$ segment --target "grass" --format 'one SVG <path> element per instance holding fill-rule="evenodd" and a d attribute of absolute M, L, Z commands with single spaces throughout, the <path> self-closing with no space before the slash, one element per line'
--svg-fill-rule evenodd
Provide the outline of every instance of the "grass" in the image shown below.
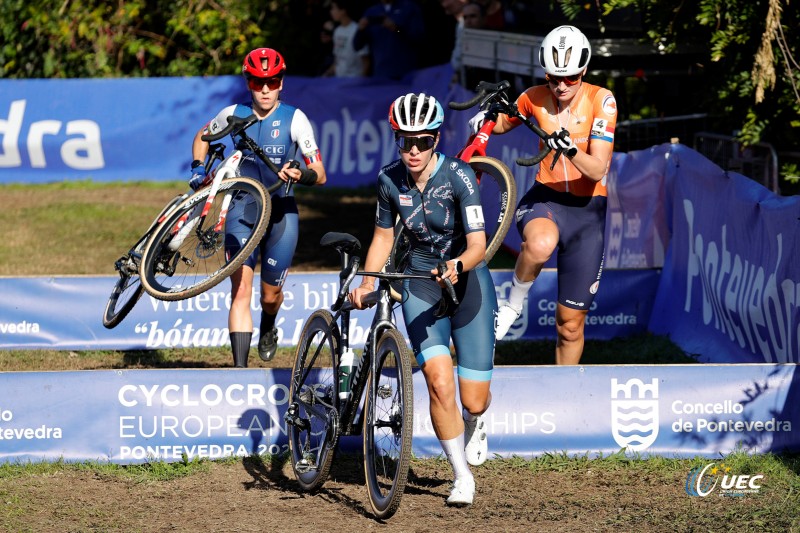
<path fill-rule="evenodd" d="M 111 274 L 113 262 L 136 239 L 163 205 L 186 187 L 182 182 L 106 184 L 90 182 L 68 182 L 44 185 L 0 185 L 0 227 L 15 228 L 0 245 L 0 276 Z M 737 452 L 717 459 L 738 474 L 763 474 L 768 481 L 756 505 L 745 507 L 736 502 L 709 510 L 710 500 L 691 499 L 685 511 L 675 511 L 669 530 L 728 530 L 732 524 L 742 525 L 741 530 L 800 531 L 800 460 L 797 456 L 766 454 L 752 455 Z M 481 468 L 504 476 L 528 473 L 538 475 L 563 475 L 565 482 L 579 479 L 622 486 L 633 480 L 682 488 L 690 469 L 712 462 L 706 458 L 683 459 L 633 456 L 620 453 L 600 457 L 572 456 L 556 451 L 530 459 L 515 457 L 489 462 Z M 229 368 L 230 352 L 228 347 L 138 351 L 96 351 L 22 350 L 0 351 L 0 371 L 60 371 L 102 369 L 175 368 Z M 87 471 L 102 478 L 126 480 L 136 484 L 147 483 L 164 484 L 175 479 L 202 474 L 214 466 L 241 468 L 242 462 L 260 466 L 286 460 L 278 457 L 257 456 L 214 461 L 186 458 L 173 464 L 157 461 L 125 466 L 104 462 L 0 463 L 0 480 L 55 476 L 62 472 Z M 313 193 L 298 187 L 298 201 L 307 213 L 300 218 L 311 225 L 301 229 L 302 241 L 309 249 L 299 254 L 313 269 L 322 266 L 314 259 L 319 233 L 332 229 L 354 233 L 366 244 L 369 240 L 374 209 L 374 188 L 367 187 L 356 190 L 328 188 L 315 189 Z M 693 364 L 698 362 L 665 338 L 648 334 L 609 341 L 587 340 L 583 364 Z M 499 365 L 545 365 L 554 363 L 554 341 L 498 342 L 495 363 Z M 6 518 L 18 523 L 32 505 L 16 491 L 0 489 L 0 529 Z M 281 348 L 274 361 L 266 365 L 252 352 L 250 366 L 289 367 L 293 359 L 293 348 Z M 610 530 L 632 530 L 641 525 L 623 508 L 606 527 Z M 414 460 L 411 467 L 416 471 L 443 469 L 442 459 Z M 495 268 L 510 268 L 514 258 L 501 250 L 491 266 Z M 341 209 L 341 202 L 346 198 L 348 209 Z M 330 220 L 336 220 L 336 228 L 331 227 Z"/>

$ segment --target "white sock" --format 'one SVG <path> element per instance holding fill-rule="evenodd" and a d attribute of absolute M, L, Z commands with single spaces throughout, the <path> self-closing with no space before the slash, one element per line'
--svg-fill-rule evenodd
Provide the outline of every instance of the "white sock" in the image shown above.
<path fill-rule="evenodd" d="M 465 450 L 464 434 L 463 432 L 455 438 L 447 440 L 440 440 L 441 445 L 444 452 L 453 469 L 455 479 L 468 478 L 473 477 L 466 459 Z"/>
<path fill-rule="evenodd" d="M 525 299 L 534 281 L 534 280 L 526 282 L 520 281 L 514 272 L 512 283 L 512 285 L 507 303 L 508 306 L 519 312 L 522 310 Z"/>

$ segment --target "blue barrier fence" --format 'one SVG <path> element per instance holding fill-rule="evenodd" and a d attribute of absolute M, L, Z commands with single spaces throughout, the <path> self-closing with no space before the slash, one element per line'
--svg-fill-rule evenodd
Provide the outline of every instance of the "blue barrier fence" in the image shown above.
<path fill-rule="evenodd" d="M 607 455 L 621 450 L 668 457 L 719 456 L 738 450 L 754 453 L 800 451 L 800 433 L 792 430 L 800 423 L 800 382 L 795 365 L 762 365 L 739 365 L 530 367 L 496 367 L 492 382 L 493 404 L 486 414 L 490 457 L 536 456 L 546 452 L 566 452 L 572 454 Z M 198 457 L 213 458 L 285 451 L 287 444 L 284 416 L 288 394 L 289 370 L 131 370 L 46 373 L 0 373 L 0 462 L 54 460 L 100 460 L 126 464 L 158 459 L 170 462 Z M 417 457 L 439 456 L 441 448 L 430 423 L 426 388 L 421 373 L 414 373 L 414 424 L 413 451 Z M 346 449 L 357 449 L 361 442 L 353 436 L 341 442 Z"/>

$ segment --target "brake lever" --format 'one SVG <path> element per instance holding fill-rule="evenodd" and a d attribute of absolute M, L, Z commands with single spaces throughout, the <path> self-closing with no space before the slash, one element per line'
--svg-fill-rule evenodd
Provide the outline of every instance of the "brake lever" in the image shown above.
<path fill-rule="evenodd" d="M 560 148 L 556 149 L 553 158 L 552 162 L 550 166 L 550 170 L 553 170 L 555 165 L 557 161 L 563 152 L 565 150 Z"/>
<path fill-rule="evenodd" d="M 294 182 L 290 179 L 287 178 L 287 181 L 285 187 L 285 192 L 284 190 L 285 195 L 288 195 Z M 301 166 L 300 165 L 299 161 L 295 160 L 290 160 L 288 168 L 291 169 L 297 169 Z"/>
<path fill-rule="evenodd" d="M 454 305 L 458 305 L 459 301 L 455 293 L 454 287 L 451 281 L 447 278 L 442 277 L 445 271 L 447 271 L 447 266 L 445 261 L 439 261 L 437 265 L 438 277 L 444 281 L 446 291 L 450 299 Z M 436 318 L 440 318 L 446 315 L 449 307 L 447 299 L 443 297 L 439 302 L 438 308 L 434 311 L 434 315 Z"/>

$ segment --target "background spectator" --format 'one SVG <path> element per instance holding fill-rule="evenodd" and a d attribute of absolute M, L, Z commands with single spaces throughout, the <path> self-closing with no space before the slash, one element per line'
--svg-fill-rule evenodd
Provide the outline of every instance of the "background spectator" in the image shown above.
<path fill-rule="evenodd" d="M 446 14 L 454 18 L 456 22 L 454 43 L 452 49 L 450 62 L 454 71 L 453 82 L 460 82 L 463 64 L 462 59 L 462 45 L 461 45 L 464 23 L 462 14 L 463 8 L 466 4 L 466 0 L 440 0 L 440 3 Z"/>
<path fill-rule="evenodd" d="M 354 43 L 355 50 L 360 50 L 365 46 L 370 46 L 372 73 L 374 77 L 398 80 L 417 66 L 417 56 L 420 42 L 424 37 L 424 27 L 421 8 L 412 0 L 383 0 L 367 8 L 359 21 Z"/>
<path fill-rule="evenodd" d="M 465 4 L 462 10 L 463 24 L 465 28 L 478 29 L 486 29 L 485 10 L 484 6 L 476 1 L 472 1 Z"/>
<path fill-rule="evenodd" d="M 333 42 L 333 34 L 335 25 L 332 20 L 326 20 L 321 26 L 319 40 L 319 56 L 320 60 L 316 75 L 325 75 L 334 65 Z"/>
<path fill-rule="evenodd" d="M 330 6 L 330 13 L 332 20 L 338 24 L 333 32 L 333 49 L 334 63 L 326 74 L 341 77 L 353 77 L 366 76 L 369 71 L 369 47 L 365 46 L 358 50 L 354 49 L 354 40 L 358 27 L 352 18 L 354 13 L 354 4 L 348 0 L 333 0 Z"/>
<path fill-rule="evenodd" d="M 485 19 L 485 29 L 500 31 L 509 31 L 514 26 L 514 19 L 513 12 L 506 6 L 502 0 L 474 0 L 484 7 Z"/>

